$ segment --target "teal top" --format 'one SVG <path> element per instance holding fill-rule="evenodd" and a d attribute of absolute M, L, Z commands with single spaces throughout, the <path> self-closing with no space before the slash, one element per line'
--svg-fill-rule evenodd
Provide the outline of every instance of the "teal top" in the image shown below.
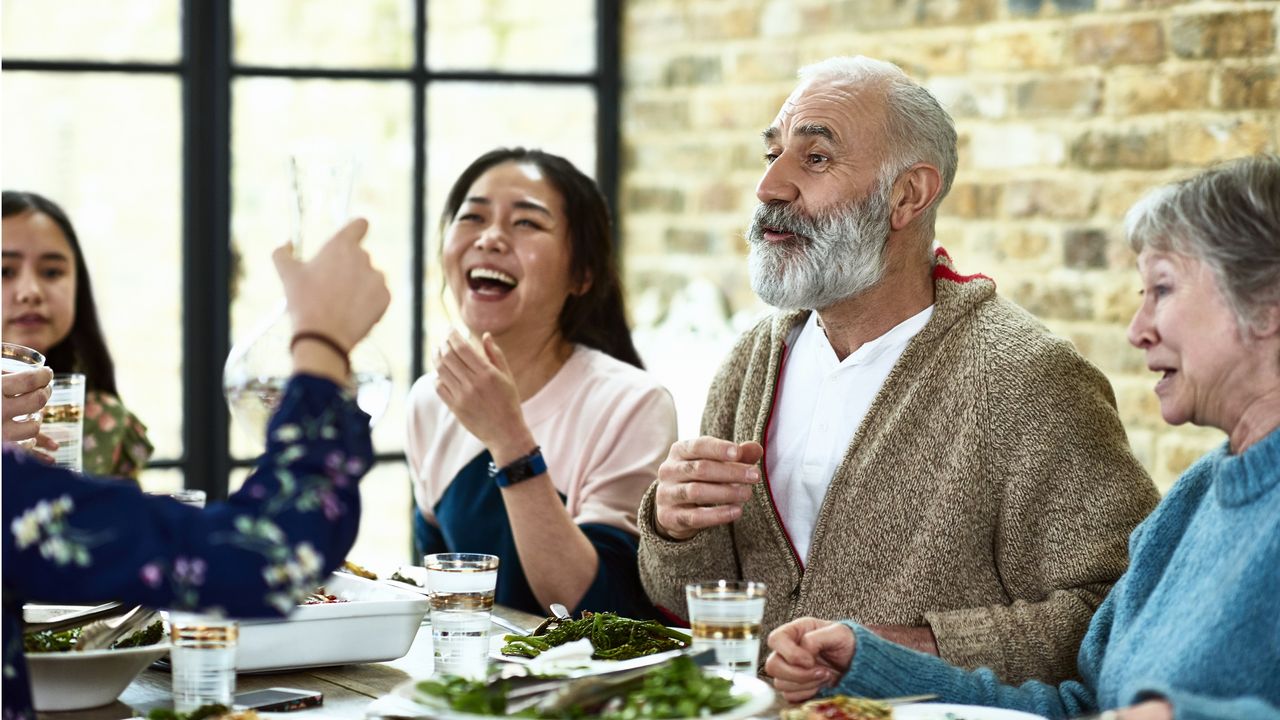
<path fill-rule="evenodd" d="M 1060 718 L 1130 705 L 1158 696 L 1171 702 L 1176 720 L 1280 720 L 1280 432 L 1279 428 L 1239 455 L 1229 455 L 1225 444 L 1191 466 L 1148 519 L 1130 537 L 1131 564 L 1093 618 L 1078 655 L 1079 679 L 1055 686 L 1033 681 L 1017 686 L 1002 685 L 989 669 L 960 670 L 937 658 L 891 644 L 851 621 L 857 647 L 851 667 L 831 692 L 872 697 L 935 693 L 945 702 L 1005 707 Z"/>

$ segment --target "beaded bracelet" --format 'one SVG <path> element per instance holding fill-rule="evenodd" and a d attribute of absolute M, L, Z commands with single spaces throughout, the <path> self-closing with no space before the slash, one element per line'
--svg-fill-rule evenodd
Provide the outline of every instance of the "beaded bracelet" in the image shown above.
<path fill-rule="evenodd" d="M 327 346 L 343 360 L 346 374 L 350 374 L 351 369 L 348 351 L 334 339 L 326 334 L 314 331 L 301 331 L 294 334 L 290 342 L 290 351 L 292 352 L 297 344 L 303 340 L 313 340 Z"/>

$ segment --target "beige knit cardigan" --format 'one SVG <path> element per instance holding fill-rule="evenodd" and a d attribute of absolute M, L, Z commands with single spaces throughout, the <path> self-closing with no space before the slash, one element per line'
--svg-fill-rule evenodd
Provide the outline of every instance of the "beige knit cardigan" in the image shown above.
<path fill-rule="evenodd" d="M 655 534 L 652 486 L 640 506 L 640 571 L 647 593 L 657 605 L 686 618 L 685 583 L 713 579 L 750 579 L 768 583 L 764 632 L 798 616 L 932 627 L 943 658 L 964 667 L 990 666 L 1007 683 L 1033 678 L 1053 682 L 1076 676 L 1076 653 L 1093 612 L 1127 565 L 1127 536 L 1155 505 L 1159 495 L 1130 450 L 1108 381 L 1064 340 L 1052 336 L 1030 314 L 996 295 L 994 283 L 983 276 L 960 276 L 940 249 L 934 271 L 935 309 L 929 322 L 907 347 L 868 410 L 830 484 L 815 524 L 807 564 L 799 561 L 771 500 L 768 478 L 757 486 L 736 523 L 704 531 L 686 542 L 671 542 Z M 760 323 L 740 340 L 712 383 L 703 419 L 703 433 L 721 438 L 765 442 L 785 339 L 808 312 L 782 313 Z"/>

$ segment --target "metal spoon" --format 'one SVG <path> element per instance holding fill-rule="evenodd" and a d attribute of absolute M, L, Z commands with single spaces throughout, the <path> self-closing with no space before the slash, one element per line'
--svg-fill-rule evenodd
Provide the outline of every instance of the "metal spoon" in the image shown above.
<path fill-rule="evenodd" d="M 554 617 L 561 620 L 568 620 L 572 619 L 567 607 L 560 603 L 551 603 L 549 607 Z"/>

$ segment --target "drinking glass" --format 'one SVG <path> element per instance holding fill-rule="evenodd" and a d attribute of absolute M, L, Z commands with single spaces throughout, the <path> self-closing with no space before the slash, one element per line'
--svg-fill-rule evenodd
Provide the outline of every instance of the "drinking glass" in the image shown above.
<path fill-rule="evenodd" d="M 172 673 L 172 691 L 175 709 L 179 712 L 190 712 L 204 705 L 217 704 L 231 707 L 236 683 L 235 665 L 238 640 L 238 623 L 234 620 L 213 617 L 209 615 L 171 611 L 169 615 L 172 646 L 170 650 Z"/>
<path fill-rule="evenodd" d="M 759 654 L 761 628 L 766 600 L 766 585 L 760 581 L 721 581 L 687 584 L 686 592 L 694 650 L 713 649 L 716 656 L 715 668 L 755 675 Z"/>
<path fill-rule="evenodd" d="M 290 347 L 293 330 L 285 302 L 282 298 L 252 331 L 233 346 L 224 369 L 224 392 L 232 415 L 255 447 L 263 447 L 266 428 L 278 404 L 288 379 L 293 374 Z M 291 238 L 294 254 L 301 259 L 308 259 L 328 238 L 345 224 L 355 169 L 355 158 L 339 153 L 310 150 L 291 155 L 289 165 L 292 187 Z M 371 425 L 377 421 L 388 407 L 393 389 L 389 362 L 373 342 L 366 338 L 350 350 L 351 380 L 356 390 L 357 404 L 370 418 Z"/>
<path fill-rule="evenodd" d="M 0 357 L 0 373 L 6 374 L 23 372 L 42 367 L 45 363 L 45 357 L 37 351 L 28 347 L 12 343 L 4 342 L 2 353 Z M 24 422 L 39 418 L 39 414 L 28 414 L 13 417 L 14 421 Z M 34 448 L 35 438 L 26 440 L 16 442 L 20 446 L 27 449 Z"/>
<path fill-rule="evenodd" d="M 442 553 L 425 556 L 426 586 L 430 598 L 434 669 L 435 675 L 451 675 L 476 679 L 484 678 L 488 662 L 488 635 L 496 585 L 499 558 L 493 555 L 466 553 Z"/>
<path fill-rule="evenodd" d="M 79 472 L 83 470 L 83 455 L 82 451 L 85 387 L 85 376 L 79 373 L 55 374 L 50 399 L 43 412 L 42 432 L 60 445 L 53 455 L 55 465 Z"/>

